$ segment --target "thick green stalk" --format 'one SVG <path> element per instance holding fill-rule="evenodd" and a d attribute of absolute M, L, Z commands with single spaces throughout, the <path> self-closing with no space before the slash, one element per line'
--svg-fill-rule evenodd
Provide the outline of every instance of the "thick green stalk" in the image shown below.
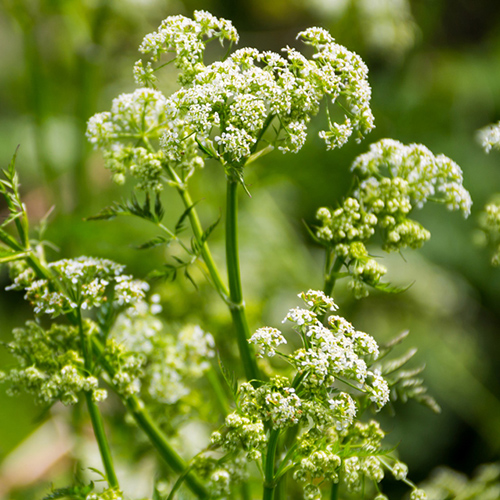
<path fill-rule="evenodd" d="M 275 472 L 275 463 L 276 453 L 280 431 L 278 430 L 272 430 L 269 437 L 268 446 L 266 457 L 265 468 L 265 475 L 263 493 L 263 500 L 273 500 L 275 490 L 276 486 L 274 474 Z"/>
<path fill-rule="evenodd" d="M 113 488 L 119 488 L 118 480 L 115 472 L 110 448 L 107 440 L 101 415 L 90 391 L 85 391 L 87 406 L 90 416 L 95 436 L 99 449 L 109 486 Z M 85 368 L 89 376 L 92 372 L 91 367 L 91 349 L 90 338 L 86 336 L 83 327 L 80 308 L 77 312 L 78 327 L 82 346 Z"/>
<path fill-rule="evenodd" d="M 339 483 L 333 483 L 332 486 L 331 491 L 330 500 L 336 500 L 338 499 Z"/>
<path fill-rule="evenodd" d="M 228 176 L 227 185 L 226 224 L 226 255 L 230 302 L 229 306 L 236 331 L 236 336 L 240 354 L 246 376 L 248 380 L 254 380 L 260 378 L 259 370 L 256 362 L 256 358 L 248 342 L 250 336 L 250 332 L 245 312 L 241 283 L 240 272 L 238 248 L 238 204 L 237 195 L 238 181 Z"/>

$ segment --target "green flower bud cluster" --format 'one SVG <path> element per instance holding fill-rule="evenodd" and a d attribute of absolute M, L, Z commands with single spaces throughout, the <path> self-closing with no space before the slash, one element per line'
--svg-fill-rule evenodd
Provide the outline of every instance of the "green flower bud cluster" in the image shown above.
<path fill-rule="evenodd" d="M 293 477 L 303 485 L 305 493 L 315 497 L 321 498 L 321 493 L 318 485 L 325 480 L 335 483 L 342 482 L 349 491 L 360 492 L 367 479 L 376 483 L 380 483 L 384 477 L 386 470 L 390 471 L 396 479 L 405 481 L 408 468 L 406 464 L 388 457 L 388 453 L 382 450 L 382 440 L 385 436 L 377 421 L 372 420 L 366 423 L 357 421 L 348 428 L 339 432 L 333 428 L 323 429 L 313 427 L 302 433 L 299 439 L 297 453 L 294 459 L 295 463 Z M 392 467 L 387 461 L 393 462 Z"/>
<path fill-rule="evenodd" d="M 492 265 L 496 266 L 500 266 L 500 202 L 497 201 L 487 204 L 481 214 L 479 221 L 479 225 L 485 236 L 488 244 L 493 248 L 493 254 L 491 260 Z"/>
<path fill-rule="evenodd" d="M 147 283 L 137 280 L 133 280 L 131 276 L 123 275 L 124 266 L 119 265 L 109 260 L 86 257 L 80 257 L 76 259 L 65 259 L 51 263 L 47 265 L 61 286 L 60 290 L 55 290 L 53 284 L 46 279 L 36 279 L 34 272 L 31 268 L 22 270 L 18 267 L 14 268 L 21 271 L 14 279 L 12 285 L 5 289 L 10 290 L 26 290 L 25 299 L 31 303 L 36 314 L 44 313 L 55 317 L 78 309 L 87 310 L 100 307 L 110 300 L 113 306 L 118 309 L 128 307 L 136 301 L 142 299 L 149 288 Z"/>
<path fill-rule="evenodd" d="M 98 380 L 93 376 L 89 376 L 85 369 L 80 345 L 79 330 L 74 326 L 54 324 L 47 330 L 35 322 L 28 322 L 24 328 L 18 328 L 13 331 L 14 339 L 7 344 L 7 348 L 19 361 L 19 366 L 1 374 L 0 380 L 8 384 L 7 392 L 11 395 L 18 395 L 22 390 L 33 396 L 37 404 L 49 405 L 59 400 L 66 405 L 76 403 L 82 391 L 91 392 L 94 401 L 100 401 L 106 398 L 107 394 L 105 390 L 98 387 Z M 89 321 L 84 323 L 85 335 L 89 336 L 97 326 Z"/>
<path fill-rule="evenodd" d="M 123 493 L 119 489 L 115 488 L 107 488 L 100 492 L 92 492 L 86 496 L 85 500 L 123 500 Z"/>
<path fill-rule="evenodd" d="M 231 461 L 225 460 L 219 460 L 211 456 L 207 453 L 202 453 L 195 458 L 194 465 L 194 469 L 199 476 L 207 479 L 207 488 L 210 498 L 230 498 L 233 486 L 247 479 L 248 475 L 247 470 L 247 460 L 242 456 L 232 457 Z"/>
<path fill-rule="evenodd" d="M 359 185 L 340 207 L 334 210 L 323 207 L 318 210 L 316 216 L 320 222 L 315 235 L 343 262 L 352 278 L 350 286 L 358 298 L 367 295 L 365 284 L 376 286 L 387 270 L 368 255 L 366 245 L 378 229 L 382 239 L 382 248 L 386 251 L 399 251 L 407 247 L 418 248 L 430 238 L 430 233 L 417 222 L 408 218 L 413 208 L 420 208 L 428 201 L 444 202 L 449 209 L 460 210 L 468 217 L 471 206 L 471 197 L 462 185 L 463 179 L 460 167 L 444 155 L 434 156 L 428 149 L 421 145 L 406 146 L 394 140 L 385 139 L 371 145 L 369 152 L 358 157 L 351 166 L 359 181 Z"/>

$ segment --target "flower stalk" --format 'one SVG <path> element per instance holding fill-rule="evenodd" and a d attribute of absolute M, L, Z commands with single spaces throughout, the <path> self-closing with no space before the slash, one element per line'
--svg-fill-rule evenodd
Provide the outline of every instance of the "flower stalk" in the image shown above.
<path fill-rule="evenodd" d="M 256 359 L 248 342 L 250 336 L 250 332 L 245 312 L 241 282 L 238 249 L 238 201 L 237 197 L 238 187 L 238 180 L 228 175 L 227 184 L 226 213 L 226 256 L 229 287 L 229 293 L 230 301 L 229 306 L 236 331 L 236 336 L 240 354 L 244 368 L 247 380 L 256 380 L 260 378 L 259 371 L 257 366 Z"/>
<path fill-rule="evenodd" d="M 111 488 L 119 489 L 119 484 L 114 467 L 111 452 L 104 428 L 102 418 L 96 403 L 93 399 L 91 391 L 84 391 L 88 410 L 90 416 L 93 429 L 100 453 L 102 462 L 105 470 L 108 483 Z M 84 365 L 88 375 L 92 374 L 91 346 L 90 339 L 84 332 L 80 307 L 76 312 L 78 326 L 84 359 Z"/>

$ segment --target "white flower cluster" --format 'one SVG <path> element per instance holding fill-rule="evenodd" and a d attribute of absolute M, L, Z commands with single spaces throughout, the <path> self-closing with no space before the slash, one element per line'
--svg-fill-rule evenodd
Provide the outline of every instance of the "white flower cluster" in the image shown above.
<path fill-rule="evenodd" d="M 391 139 L 384 139 L 371 145 L 369 152 L 358 157 L 352 165 L 352 170 L 358 175 L 362 182 L 356 197 L 361 200 L 377 198 L 383 201 L 384 205 L 380 208 L 379 213 L 385 208 L 388 213 L 395 213 L 399 210 L 406 212 L 408 208 L 408 197 L 413 201 L 416 207 L 421 208 L 428 200 L 438 200 L 446 204 L 450 210 L 461 210 L 465 216 L 469 216 L 472 202 L 470 195 L 463 186 L 463 174 L 459 166 L 449 158 L 443 155 L 436 156 L 424 146 L 419 144 L 406 145 Z M 377 184 L 385 174 L 392 182 L 382 187 L 378 188 Z M 391 189 L 395 189 L 400 198 L 391 195 Z"/>
<path fill-rule="evenodd" d="M 11 395 L 15 395 L 23 391 L 33 395 L 37 404 L 50 405 L 59 400 L 66 405 L 78 403 L 79 394 L 83 391 L 91 392 L 94 401 L 100 401 L 106 398 L 107 394 L 105 390 L 98 387 L 98 381 L 95 377 L 86 375 L 80 345 L 79 333 L 76 327 L 53 324 L 49 330 L 45 330 L 35 322 L 28 322 L 25 328 L 18 328 L 13 331 L 14 340 L 7 344 L 8 349 L 19 359 L 19 368 L 13 368 L 8 373 L 0 374 L 0 380 L 8 384 L 7 392 Z M 85 323 L 88 335 L 88 329 L 94 327 L 89 323 Z"/>
<path fill-rule="evenodd" d="M 300 373 L 304 374 L 303 384 L 314 392 L 333 385 L 338 377 L 351 380 L 358 386 L 359 390 L 368 392 L 372 401 L 380 408 L 387 403 L 389 394 L 388 384 L 381 376 L 369 370 L 367 362 L 376 360 L 379 353 L 378 346 L 373 337 L 363 332 L 358 331 L 342 317 L 333 315 L 328 318 L 329 328 L 322 325 L 311 311 L 296 309 L 290 311 L 285 319 L 297 324 L 296 328 L 306 341 L 304 348 L 296 350 L 289 358 Z M 338 402 L 330 400 L 330 408 L 344 407 L 347 420 L 354 418 L 353 412 L 355 408 L 342 396 L 337 396 Z"/>
<path fill-rule="evenodd" d="M 210 39 L 218 39 L 222 45 L 224 40 L 237 43 L 239 39 L 238 33 L 230 21 L 223 19 L 218 19 L 206 11 L 194 11 L 194 20 L 180 15 L 169 17 L 162 22 L 158 30 L 145 36 L 139 49 L 141 53 L 152 56 L 153 61 L 157 61 L 163 53 L 174 53 L 174 64 L 182 71 L 179 79 L 181 83 L 186 84 L 190 83 L 193 77 L 199 70 L 199 66 L 203 67 L 203 58 L 206 42 Z M 138 83 L 142 83 L 140 77 Z M 138 69 L 137 73 L 142 74 Z"/>
<path fill-rule="evenodd" d="M 287 342 L 280 331 L 278 329 L 270 327 L 264 327 L 258 329 L 251 337 L 247 342 L 259 345 L 264 353 L 270 357 L 274 356 L 276 352 L 276 348 L 283 344 L 286 344 Z M 263 356 L 262 351 L 256 355 L 262 358 Z"/>
<path fill-rule="evenodd" d="M 342 146 L 354 133 L 358 141 L 373 128 L 373 117 L 370 107 L 371 90 L 367 80 L 368 69 L 360 57 L 335 42 L 328 32 L 320 28 L 311 28 L 298 34 L 298 38 L 314 48 L 315 53 L 309 60 L 294 48 L 284 48 L 285 58 L 273 52 L 260 52 L 249 47 L 238 50 L 224 60 L 205 66 L 202 60 L 207 39 L 217 38 L 237 41 L 238 35 L 229 21 L 218 19 L 205 12 L 196 11 L 193 20 L 182 16 L 172 16 L 163 21 L 158 31 L 145 36 L 140 51 L 150 56 L 155 64 L 162 53 L 175 53 L 173 61 L 181 71 L 179 79 L 183 87 L 166 99 L 158 90 L 143 88 L 131 94 L 124 94 L 114 100 L 111 112 L 100 113 L 89 120 L 87 134 L 89 141 L 102 150 L 116 181 L 123 182 L 127 169 L 140 180 L 140 189 L 161 189 L 161 172 L 165 162 L 191 170 L 202 163 L 197 146 L 207 155 L 235 168 L 241 167 L 255 151 L 261 138 L 270 142 L 284 152 L 298 152 L 306 140 L 307 126 L 312 116 L 318 113 L 322 99 L 326 97 L 333 104 L 339 103 L 342 123 L 329 121 L 329 129 L 320 133 L 329 149 Z M 140 85 L 154 85 L 154 64 L 139 61 L 133 70 Z M 263 136 L 272 123 L 276 133 L 276 137 Z"/>
<path fill-rule="evenodd" d="M 484 128 L 479 131 L 479 139 L 484 149 L 488 153 L 493 149 L 500 150 L 500 122 L 495 124 L 490 125 Z"/>
<path fill-rule="evenodd" d="M 45 313 L 54 317 L 79 308 L 85 310 L 101 306 L 107 299 L 108 292 L 113 289 L 112 295 L 113 305 L 118 308 L 129 307 L 136 301 L 142 300 L 150 286 L 145 282 L 135 280 L 130 276 L 122 274 L 124 267 L 109 260 L 89 257 L 80 257 L 76 259 L 65 259 L 51 263 L 47 265 L 61 285 L 61 291 L 53 289 L 52 283 L 45 279 L 36 279 L 32 270 L 25 270 L 15 277 L 13 284 L 5 289 L 26 290 L 25 298 L 33 305 L 36 314 Z"/>
<path fill-rule="evenodd" d="M 327 311 L 336 311 L 338 308 L 333 299 L 333 298 L 327 296 L 324 292 L 310 289 L 306 292 L 301 292 L 297 297 L 302 298 L 305 303 L 310 310 L 315 313 L 324 313 Z"/>
<path fill-rule="evenodd" d="M 262 52 L 249 48 L 240 49 L 223 62 L 216 62 L 200 71 L 194 78 L 191 87 L 179 90 L 169 99 L 179 112 L 174 120 L 182 120 L 186 128 L 185 136 L 195 133 L 199 141 L 208 145 L 208 149 L 215 151 L 219 159 L 230 164 L 243 162 L 251 155 L 267 119 L 277 118 L 280 131 L 284 136 L 278 143 L 280 150 L 296 152 L 305 144 L 307 122 L 318 112 L 320 102 L 325 95 L 330 97 L 333 103 L 340 97 L 350 117 L 342 126 L 330 123 L 330 130 L 321 135 L 326 139 L 329 148 L 342 145 L 355 130 L 361 137 L 373 128 L 373 117 L 369 108 L 370 88 L 367 82 L 367 69 L 359 57 L 334 42 L 329 33 L 318 28 L 312 28 L 298 35 L 304 42 L 313 45 L 317 52 L 311 61 L 289 46 L 286 50 L 287 59 L 270 52 Z M 214 136 L 209 135 L 216 127 L 220 132 Z"/>
<path fill-rule="evenodd" d="M 107 166 L 114 175 L 114 180 L 118 183 L 123 183 L 127 170 L 140 181 L 139 189 L 161 190 L 162 186 L 161 182 L 162 166 L 164 155 L 162 151 L 158 149 L 159 140 L 170 118 L 169 104 L 165 97 L 158 91 L 146 88 L 141 88 L 130 94 L 123 94 L 113 100 L 111 111 L 97 114 L 89 119 L 86 135 L 91 144 L 103 151 Z"/>
<path fill-rule="evenodd" d="M 214 340 L 211 334 L 204 332 L 199 326 L 188 326 L 182 329 L 176 337 L 165 334 L 163 324 L 154 314 L 159 308 L 155 302 L 150 306 L 143 302 L 124 312 L 117 320 L 107 342 L 107 355 L 116 373 L 113 381 L 120 392 L 127 395 L 138 392 L 142 389 L 144 395 L 159 403 L 174 404 L 191 392 L 192 385 L 210 366 L 209 361 L 214 355 Z"/>
<path fill-rule="evenodd" d="M 277 429 L 294 426 L 303 418 L 302 403 L 300 399 L 296 394 L 294 388 L 290 387 L 290 383 L 288 379 L 284 377 L 276 376 L 266 383 L 255 389 L 249 384 L 244 384 L 240 387 L 239 402 L 240 409 L 246 414 L 256 416 L 264 422 L 269 422 L 273 429 Z"/>

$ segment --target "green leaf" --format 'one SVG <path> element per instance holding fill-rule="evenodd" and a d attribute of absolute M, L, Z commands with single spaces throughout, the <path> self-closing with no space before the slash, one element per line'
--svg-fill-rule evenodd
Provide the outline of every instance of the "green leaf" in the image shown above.
<path fill-rule="evenodd" d="M 380 347 L 384 350 L 392 350 L 395 346 L 400 344 L 401 343 L 407 338 L 409 334 L 409 330 L 405 330 L 389 341 Z"/>
<path fill-rule="evenodd" d="M 308 233 L 314 241 L 322 246 L 326 246 L 325 247 L 329 246 L 327 242 L 324 241 L 319 239 L 316 235 L 312 229 L 307 223 L 306 221 L 302 219 L 302 221 Z"/>
<path fill-rule="evenodd" d="M 159 223 L 163 219 L 165 212 L 162 204 L 161 201 L 160 195 L 158 193 L 156 194 L 154 212 L 157 220 Z"/>
<path fill-rule="evenodd" d="M 409 289 L 415 283 L 414 281 L 409 284 L 405 286 L 399 286 L 399 287 L 391 285 L 390 283 L 380 283 L 380 282 L 375 284 L 371 283 L 366 283 L 370 286 L 380 291 L 382 291 L 388 293 L 396 294 L 401 293 Z"/>
<path fill-rule="evenodd" d="M 206 154 L 208 158 L 211 158 L 216 159 L 220 156 L 218 154 L 213 147 L 213 145 L 210 150 L 209 147 L 202 144 L 196 136 L 195 140 L 198 145 L 198 146 L 202 152 Z"/>
<path fill-rule="evenodd" d="M 98 214 L 86 218 L 85 220 L 108 220 L 120 215 L 136 216 L 137 217 L 154 222 L 160 222 L 163 215 L 163 210 L 158 195 L 155 202 L 154 213 L 151 210 L 151 201 L 149 193 L 146 193 L 145 198 L 143 203 L 140 202 L 134 193 L 129 200 L 125 200 L 120 202 L 116 202 L 112 205 L 104 208 Z"/>
<path fill-rule="evenodd" d="M 384 376 L 392 373 L 399 369 L 409 361 L 417 352 L 417 348 L 411 348 L 404 354 L 396 359 L 392 359 L 383 364 L 381 371 Z"/>
<path fill-rule="evenodd" d="M 160 269 L 156 269 L 147 274 L 147 280 L 157 280 L 159 279 L 171 281 L 175 281 L 177 274 L 177 267 L 170 264 L 166 264 Z"/>
<path fill-rule="evenodd" d="M 169 238 L 165 236 L 159 235 L 158 235 L 142 244 L 135 247 L 135 248 L 140 250 L 153 248 L 159 246 L 164 245 L 164 244 L 168 245 L 172 242 L 172 238 Z"/>
<path fill-rule="evenodd" d="M 197 291 L 199 290 L 198 286 L 197 285 L 192 277 L 188 271 L 188 270 L 187 266 L 186 269 L 184 271 L 184 275 L 192 284 Z"/>
<path fill-rule="evenodd" d="M 216 221 L 209 226 L 202 234 L 200 243 L 202 244 L 206 242 L 212 233 L 219 223 L 221 219 L 221 213 L 219 213 L 219 216 Z"/>
<path fill-rule="evenodd" d="M 237 400 L 238 394 L 238 384 L 236 376 L 234 372 L 228 370 L 223 364 L 219 354 L 217 352 L 217 358 L 219 367 L 221 371 L 222 375 L 232 394 L 234 400 Z"/>
<path fill-rule="evenodd" d="M 185 229 L 185 223 L 186 219 L 197 204 L 199 202 L 195 202 L 184 211 L 178 221 L 176 225 L 174 230 L 174 234 L 177 235 Z"/>
<path fill-rule="evenodd" d="M 245 165 L 248 165 L 260 158 L 268 154 L 274 150 L 274 146 L 270 144 L 269 145 L 262 149 L 254 153 L 249 157 L 245 163 Z"/>

